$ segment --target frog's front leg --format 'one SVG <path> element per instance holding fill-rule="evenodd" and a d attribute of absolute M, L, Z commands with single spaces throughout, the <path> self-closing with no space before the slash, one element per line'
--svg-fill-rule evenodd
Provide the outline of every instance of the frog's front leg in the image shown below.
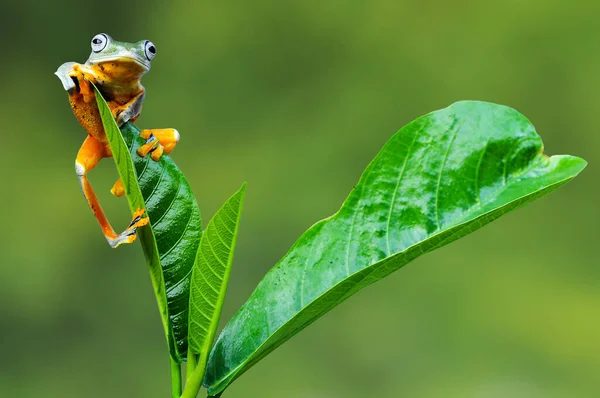
<path fill-rule="evenodd" d="M 102 158 L 106 157 L 106 151 L 104 146 L 98 140 L 91 136 L 88 136 L 81 147 L 77 156 L 76 163 L 76 172 L 84 195 L 92 211 L 97 219 L 106 238 L 111 247 L 116 247 L 124 243 L 130 243 L 135 241 L 137 228 L 148 224 L 149 220 L 147 217 L 143 217 L 144 209 L 137 209 L 130 224 L 126 230 L 120 234 L 116 234 L 114 230 L 109 222 L 87 177 L 87 173 L 95 167 Z"/>
<path fill-rule="evenodd" d="M 145 91 L 143 90 L 136 95 L 125 104 L 123 105 L 114 105 L 114 103 L 110 103 L 111 110 L 118 126 L 120 127 L 124 124 L 129 121 L 135 121 L 141 112 L 144 99 L 145 95 Z"/>
<path fill-rule="evenodd" d="M 89 103 L 95 99 L 95 95 L 89 81 L 94 81 L 93 76 L 88 74 L 82 70 L 83 65 L 72 62 L 70 62 L 62 65 L 55 74 L 60 77 L 64 87 L 70 94 L 71 94 L 75 88 L 82 97 L 85 103 Z M 71 83 L 67 82 L 71 79 Z"/>

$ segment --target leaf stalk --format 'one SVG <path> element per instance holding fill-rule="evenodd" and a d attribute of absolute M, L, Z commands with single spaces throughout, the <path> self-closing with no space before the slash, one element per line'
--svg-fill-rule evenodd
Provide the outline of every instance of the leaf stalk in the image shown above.
<path fill-rule="evenodd" d="M 171 384 L 172 398 L 180 398 L 182 393 L 181 378 L 181 368 L 179 364 L 170 356 L 171 376 Z"/>
<path fill-rule="evenodd" d="M 186 372 L 186 381 L 190 378 L 198 364 L 198 355 L 194 353 L 190 347 L 188 347 L 187 361 Z"/>

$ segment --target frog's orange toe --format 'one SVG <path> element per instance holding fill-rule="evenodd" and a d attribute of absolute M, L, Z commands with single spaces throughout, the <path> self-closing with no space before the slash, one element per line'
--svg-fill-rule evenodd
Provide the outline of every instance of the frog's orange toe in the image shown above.
<path fill-rule="evenodd" d="M 134 225 L 135 228 L 137 228 L 148 225 L 149 223 L 149 219 L 148 217 L 144 217 L 138 220 Z"/>
<path fill-rule="evenodd" d="M 153 135 L 152 132 L 152 130 L 146 129 L 140 131 L 140 137 L 147 140 L 148 139 Z"/>
<path fill-rule="evenodd" d="M 120 178 L 113 186 L 110 191 L 112 195 L 116 196 L 117 197 L 121 197 L 125 195 L 125 193 L 122 181 Z"/>
<path fill-rule="evenodd" d="M 162 145 L 159 144 L 158 146 L 154 148 L 151 152 L 151 156 L 152 160 L 157 161 L 157 163 L 160 159 L 164 151 Z"/>
<path fill-rule="evenodd" d="M 155 136 L 150 133 L 148 134 L 142 135 L 142 137 L 146 137 L 146 143 L 141 146 L 137 149 L 137 153 L 142 157 L 147 156 L 150 152 L 152 160 L 159 161 L 161 156 L 165 152 L 163 147 Z M 142 130 L 147 132 L 151 130 Z"/>
<path fill-rule="evenodd" d="M 141 208 L 137 208 L 133 215 L 134 220 L 137 217 L 142 216 L 145 212 L 145 210 Z"/>
<path fill-rule="evenodd" d="M 163 146 L 165 155 L 166 154 L 170 154 L 172 152 L 176 145 L 176 143 L 170 143 Z"/>
<path fill-rule="evenodd" d="M 125 232 L 132 230 L 135 232 L 136 229 L 149 223 L 149 218 L 147 217 L 143 217 L 145 210 L 140 208 L 138 208 L 134 213 L 133 218 L 129 226 Z"/>

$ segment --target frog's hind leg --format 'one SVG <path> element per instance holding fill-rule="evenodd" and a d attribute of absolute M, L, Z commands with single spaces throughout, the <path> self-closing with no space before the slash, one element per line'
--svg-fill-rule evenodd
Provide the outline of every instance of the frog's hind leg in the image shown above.
<path fill-rule="evenodd" d="M 126 230 L 120 234 L 116 234 L 114 230 L 109 222 L 87 177 L 87 173 L 95 167 L 102 158 L 106 156 L 104 146 L 92 136 L 88 136 L 81 147 L 77 156 L 76 163 L 76 172 L 84 195 L 92 211 L 97 219 L 106 238 L 111 247 L 116 247 L 124 243 L 130 243 L 135 241 L 137 228 L 149 223 L 148 217 L 143 217 L 144 209 L 137 209 L 130 224 Z"/>
<path fill-rule="evenodd" d="M 179 133 L 176 129 L 169 128 L 165 129 L 148 129 L 140 131 L 140 136 L 146 140 L 145 144 L 138 148 L 137 153 L 144 158 L 149 153 L 151 153 L 151 157 L 154 161 L 158 161 L 162 155 L 171 153 L 179 141 L 180 137 Z"/>

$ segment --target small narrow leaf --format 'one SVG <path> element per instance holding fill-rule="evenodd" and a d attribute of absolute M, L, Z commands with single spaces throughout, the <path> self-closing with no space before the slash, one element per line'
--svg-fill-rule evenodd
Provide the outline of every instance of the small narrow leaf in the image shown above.
<path fill-rule="evenodd" d="M 189 281 L 202 233 L 200 213 L 188 182 L 173 161 L 168 155 L 163 155 L 158 162 L 151 160 L 150 156 L 142 157 L 137 154 L 137 149 L 146 142 L 132 123 L 127 123 L 119 130 L 106 103 L 96 88 L 96 99 L 106 133 L 120 177 L 122 178 L 128 202 L 132 212 L 139 208 L 145 208 L 150 219 L 149 226 L 138 229 L 138 234 L 148 265 L 152 282 L 171 356 L 178 362 L 184 361 L 187 351 Z"/>
<path fill-rule="evenodd" d="M 206 359 L 213 342 L 218 324 L 230 274 L 245 191 L 245 183 L 217 212 L 209 222 L 201 239 L 197 260 L 192 272 L 190 295 L 190 317 L 188 338 L 191 349 L 198 354 L 203 354 Z"/>
<path fill-rule="evenodd" d="M 191 280 L 189 310 L 189 331 L 188 340 L 191 351 L 196 354 L 200 354 L 196 367 L 188 378 L 182 398 L 196 397 L 198 391 L 202 385 L 206 363 L 217 329 L 226 292 L 231 269 L 245 192 L 246 183 L 219 209 L 210 221 L 202 236 L 196 262 L 193 268 Z"/>
<path fill-rule="evenodd" d="M 587 165 L 583 159 L 569 156 L 548 157 L 543 154 L 541 140 L 528 120 L 513 109 L 489 103 L 464 101 L 417 119 L 397 132 L 370 164 L 340 210 L 335 215 L 316 224 L 303 234 L 284 257 L 263 279 L 248 300 L 224 328 L 211 352 L 204 382 L 210 395 L 218 395 L 233 381 L 270 352 L 331 309 L 361 289 L 381 279 L 421 255 L 451 242 L 476 230 L 504 214 L 547 194 L 574 178 Z"/>

